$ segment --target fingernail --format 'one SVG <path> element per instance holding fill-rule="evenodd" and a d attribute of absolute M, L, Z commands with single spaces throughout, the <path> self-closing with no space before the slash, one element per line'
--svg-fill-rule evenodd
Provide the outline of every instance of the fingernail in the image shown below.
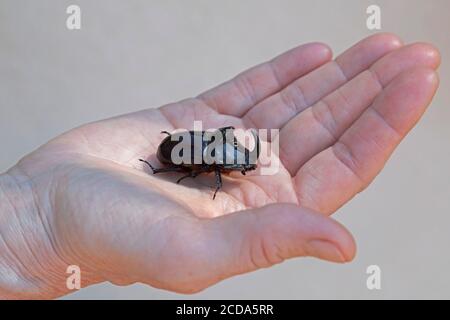
<path fill-rule="evenodd" d="M 344 256 L 340 250 L 336 245 L 329 241 L 323 240 L 312 240 L 308 242 L 307 250 L 307 254 L 310 256 L 318 257 L 318 258 L 335 262 L 340 262 L 342 263 L 347 261 Z"/>

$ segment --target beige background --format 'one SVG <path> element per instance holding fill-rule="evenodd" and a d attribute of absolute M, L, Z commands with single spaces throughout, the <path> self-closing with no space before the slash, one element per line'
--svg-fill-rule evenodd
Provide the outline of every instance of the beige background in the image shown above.
<path fill-rule="evenodd" d="M 244 69 L 298 44 L 310 41 L 327 42 L 337 53 L 371 32 L 365 28 L 365 8 L 372 3 L 381 5 L 383 30 L 397 33 L 407 42 L 420 40 L 432 42 L 440 48 L 443 58 L 441 69 L 441 88 L 423 120 L 401 145 L 384 170 L 370 188 L 341 210 L 336 217 L 353 231 L 359 246 L 357 258 L 351 264 L 340 266 L 310 259 L 297 259 L 272 268 L 227 280 L 195 296 L 183 296 L 139 285 L 119 287 L 107 284 L 91 287 L 72 294 L 68 298 L 299 298 L 450 298 L 450 108 L 450 41 L 450 0 L 329 1 L 193 0 L 187 1 L 53 0 L 0 0 L 0 171 L 6 170 L 21 157 L 54 136 L 82 123 L 165 103 L 193 95 L 229 78 Z M 79 4 L 82 10 L 82 30 L 70 31 L 65 28 L 66 8 L 69 4 Z M 369 291 L 366 287 L 366 267 L 375 263 L 382 268 L 382 291 Z"/>

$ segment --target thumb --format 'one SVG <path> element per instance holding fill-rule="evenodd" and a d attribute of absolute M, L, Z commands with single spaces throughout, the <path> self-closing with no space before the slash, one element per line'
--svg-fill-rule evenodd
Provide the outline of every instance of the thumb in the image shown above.
<path fill-rule="evenodd" d="M 330 261 L 343 263 L 352 260 L 355 254 L 356 246 L 352 235 L 340 224 L 331 218 L 304 208 L 291 204 L 271 204 L 258 209 L 245 210 L 207 221 L 210 236 L 209 243 L 212 247 L 210 261 L 212 269 L 220 274 L 215 275 L 222 279 L 238 274 L 249 272 L 257 269 L 271 266 L 293 257 L 310 256 Z"/>

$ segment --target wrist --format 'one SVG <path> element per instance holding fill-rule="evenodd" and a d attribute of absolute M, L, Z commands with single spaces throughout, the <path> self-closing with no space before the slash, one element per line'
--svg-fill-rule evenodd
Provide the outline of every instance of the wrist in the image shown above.
<path fill-rule="evenodd" d="M 17 169 L 13 168 L 8 173 L 0 175 L 0 298 L 15 299 L 36 299 L 53 298 L 66 294 L 69 290 L 66 284 L 67 275 L 66 271 L 68 265 L 65 261 L 65 257 L 59 254 L 53 238 L 49 221 L 49 214 L 35 198 L 31 181 Z"/>

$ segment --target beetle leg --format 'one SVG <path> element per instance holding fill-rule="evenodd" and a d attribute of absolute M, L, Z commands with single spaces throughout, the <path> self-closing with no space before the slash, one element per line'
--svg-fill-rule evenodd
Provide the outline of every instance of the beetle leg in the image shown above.
<path fill-rule="evenodd" d="M 184 179 L 190 177 L 192 177 L 192 173 L 188 173 L 190 174 L 187 174 L 179 178 L 176 182 L 178 184 Z"/>
<path fill-rule="evenodd" d="M 184 179 L 189 177 L 194 178 L 200 174 L 202 172 L 195 171 L 191 171 L 191 172 L 179 178 L 176 182 L 177 184 L 181 182 Z"/>
<path fill-rule="evenodd" d="M 171 172 L 182 172 L 186 170 L 184 168 L 173 166 L 175 167 L 166 167 L 155 169 L 153 171 L 154 174 L 160 173 Z"/>
<path fill-rule="evenodd" d="M 245 169 L 241 171 L 242 176 L 243 175 L 246 175 L 246 170 Z"/>
<path fill-rule="evenodd" d="M 214 200 L 218 191 L 222 186 L 222 182 L 221 173 L 219 168 L 216 168 L 215 170 L 216 184 L 216 188 L 213 196 L 213 200 Z"/>
<path fill-rule="evenodd" d="M 155 169 L 148 161 L 141 159 L 137 159 L 140 161 L 146 164 L 150 167 L 154 174 Z"/>
<path fill-rule="evenodd" d="M 163 133 L 169 135 L 167 136 L 172 136 L 170 135 L 172 134 L 167 131 L 162 131 L 159 133 Z"/>
<path fill-rule="evenodd" d="M 177 180 L 177 184 L 178 183 L 184 179 L 189 177 L 194 178 L 203 173 L 208 172 L 208 170 L 204 168 L 201 168 L 197 171 L 192 171 L 188 174 L 184 176 L 183 176 Z"/>
<path fill-rule="evenodd" d="M 154 168 L 148 161 L 141 159 L 138 160 L 145 163 L 152 169 L 153 174 L 167 172 L 177 172 L 184 171 L 184 168 L 178 167 L 170 167 L 158 168 Z"/>

